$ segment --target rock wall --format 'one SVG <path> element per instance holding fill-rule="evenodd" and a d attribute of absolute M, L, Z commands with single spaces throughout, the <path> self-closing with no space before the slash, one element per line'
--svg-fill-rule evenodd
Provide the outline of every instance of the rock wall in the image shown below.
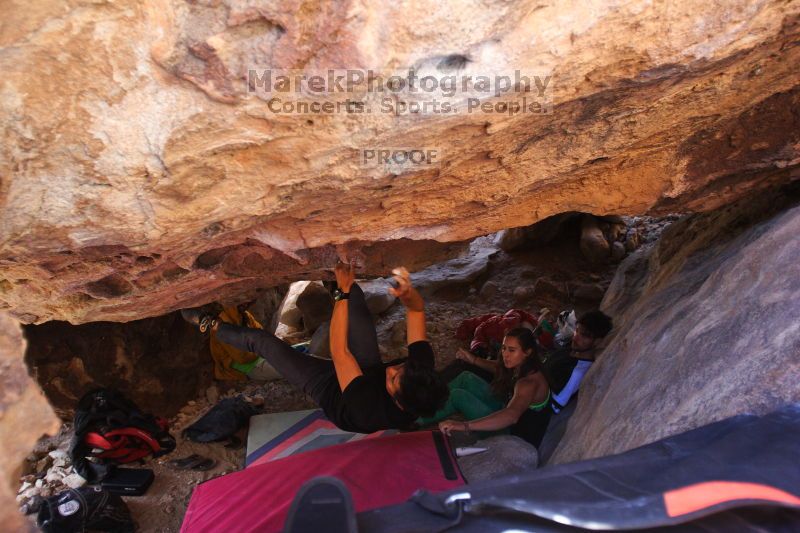
<path fill-rule="evenodd" d="M 600 307 L 615 318 L 615 327 L 611 340 L 584 380 L 575 412 L 550 463 L 561 463 L 621 452 L 693 428 L 740 413 L 766 413 L 782 405 L 800 401 L 800 251 L 797 237 L 800 231 L 800 186 L 769 193 L 705 214 L 689 216 L 669 226 L 656 245 L 642 248 L 622 263 Z"/>
<path fill-rule="evenodd" d="M 123 0 L 116 2 L 3 0 L 0 35 L 0 305 L 26 324 L 56 319 L 79 323 L 97 320 L 130 321 L 293 280 L 330 278 L 326 270 L 339 255 L 360 254 L 365 277 L 385 275 L 395 262 L 421 268 L 456 252 L 442 244 L 529 224 L 556 213 L 635 214 L 709 210 L 769 184 L 794 179 L 798 173 L 800 58 L 797 2 L 780 0 L 570 1 L 528 0 L 442 3 L 429 0 L 375 4 L 358 2 Z M 506 75 L 517 70 L 547 79 L 547 114 L 390 112 L 308 115 L 274 113 L 268 100 L 248 92 L 248 69 L 294 69 L 303 74 L 333 69 L 408 69 L 435 75 Z M 398 169 L 360 164 L 365 148 L 438 149 L 435 165 Z M 422 102 L 409 91 L 392 95 L 394 103 Z M 534 92 L 505 96 L 517 103 Z"/>
<path fill-rule="evenodd" d="M 74 326 L 64 321 L 53 321 L 40 325 L 25 325 L 24 330 L 28 343 L 25 360 L 58 415 L 65 419 L 71 419 L 78 399 L 89 390 L 99 387 L 113 387 L 124 393 L 145 410 L 166 417 L 174 415 L 187 403 L 207 391 L 213 377 L 213 364 L 209 349 L 208 337 L 201 334 L 182 319 L 178 312 L 162 316 L 123 323 L 98 321 Z M 219 312 L 223 306 L 242 304 L 268 329 L 287 289 L 281 287 L 262 290 L 252 294 L 255 299 L 248 302 L 230 301 L 218 302 L 205 308 L 210 312 Z"/>
<path fill-rule="evenodd" d="M 45 434 L 56 434 L 60 425 L 41 390 L 28 375 L 23 359 L 25 344 L 19 324 L 5 313 L 0 313 L 0 453 L 3 459 L 0 463 L 0 523 L 5 531 L 27 532 L 35 530 L 19 512 L 15 498 L 24 460 L 29 454 L 37 440 Z"/>
<path fill-rule="evenodd" d="M 75 326 L 59 321 L 52 321 L 42 325 L 31 325 L 24 327 L 28 345 L 25 360 L 58 415 L 70 421 L 75 407 L 82 394 L 99 387 L 113 387 L 125 394 L 144 410 L 165 417 L 173 416 L 189 401 L 201 395 L 212 382 L 213 366 L 208 346 L 208 340 L 183 320 L 178 312 L 164 316 L 125 323 L 97 322 Z"/>

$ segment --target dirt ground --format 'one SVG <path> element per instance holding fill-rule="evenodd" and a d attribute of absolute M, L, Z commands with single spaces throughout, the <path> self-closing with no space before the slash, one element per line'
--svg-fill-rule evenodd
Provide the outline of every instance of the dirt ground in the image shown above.
<path fill-rule="evenodd" d="M 460 283 L 456 281 L 426 298 L 429 337 L 437 354 L 437 364 L 440 368 L 453 360 L 457 349 L 462 344 L 453 336 L 458 324 L 465 318 L 491 312 L 504 312 L 514 307 L 536 312 L 547 306 L 556 315 L 561 310 L 575 308 L 579 312 L 597 306 L 615 271 L 617 265 L 591 266 L 583 258 L 574 242 L 534 250 L 509 253 L 498 251 L 490 260 L 485 272 L 472 282 Z M 178 532 L 193 489 L 198 483 L 242 469 L 245 457 L 246 429 L 240 433 L 243 443 L 240 449 L 226 448 L 223 443 L 201 444 L 183 440 L 180 432 L 205 412 L 221 398 L 240 394 L 266 413 L 313 408 L 313 404 L 284 380 L 262 383 L 216 384 L 202 397 L 190 402 L 170 421 L 171 433 L 177 440 L 177 449 L 166 457 L 146 460 L 143 466 L 153 469 L 157 477 L 145 496 L 124 498 L 142 531 L 165 533 Z M 385 360 L 404 355 L 404 308 L 397 302 L 377 319 L 379 340 Z M 168 466 L 167 461 L 188 456 L 195 453 L 217 461 L 216 467 L 206 472 L 178 471 Z M 37 446 L 39 456 L 57 448 L 66 449 L 70 436 L 70 428 L 66 425 L 58 436 L 42 440 Z M 577 286 L 594 288 L 594 298 L 577 297 L 573 289 Z"/>

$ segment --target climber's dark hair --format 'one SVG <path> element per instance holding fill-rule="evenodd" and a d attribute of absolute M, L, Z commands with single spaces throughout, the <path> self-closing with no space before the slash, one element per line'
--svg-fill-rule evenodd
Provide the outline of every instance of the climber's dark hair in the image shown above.
<path fill-rule="evenodd" d="M 613 322 L 611 318 L 601 311 L 597 310 L 585 313 L 577 320 L 577 324 L 583 326 L 584 330 L 590 334 L 594 338 L 599 339 L 603 338 L 610 332 L 613 327 Z"/>
<path fill-rule="evenodd" d="M 395 399 L 405 411 L 419 417 L 430 417 L 443 407 L 449 397 L 449 388 L 442 378 L 431 365 L 421 363 L 409 357 L 405 365 L 404 371 L 400 378 L 399 390 L 395 395 Z"/>

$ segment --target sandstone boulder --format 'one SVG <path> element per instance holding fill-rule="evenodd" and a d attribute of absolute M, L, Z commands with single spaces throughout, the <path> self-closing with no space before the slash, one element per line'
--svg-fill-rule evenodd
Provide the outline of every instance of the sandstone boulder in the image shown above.
<path fill-rule="evenodd" d="M 580 242 L 580 250 L 584 257 L 591 263 L 599 264 L 607 262 L 610 258 L 611 252 L 610 245 L 596 218 L 590 215 L 585 215 L 582 220 Z"/>
<path fill-rule="evenodd" d="M 575 412 L 550 462 L 560 463 L 617 453 L 699 426 L 745 412 L 763 414 L 785 404 L 800 401 L 800 330 L 797 319 L 800 314 L 800 249 L 796 245 L 800 224 L 800 190 L 795 187 L 758 197 L 707 214 L 691 216 L 669 225 L 656 245 L 640 249 L 623 263 L 603 301 L 602 309 L 614 317 L 615 329 L 609 343 L 583 381 Z"/>
<path fill-rule="evenodd" d="M 309 352 L 317 356 L 329 358 L 330 356 L 330 322 L 324 322 L 315 330 L 312 336 L 309 347 Z"/>
<path fill-rule="evenodd" d="M 375 316 L 382 314 L 396 301 L 396 297 L 389 292 L 391 285 L 387 279 L 380 278 L 373 280 L 358 281 L 359 285 L 363 291 L 367 305 L 371 313 Z"/>
<path fill-rule="evenodd" d="M 0 522 L 7 531 L 33 531 L 31 524 L 20 515 L 17 509 L 15 489 L 19 483 L 23 461 L 30 453 L 36 441 L 45 434 L 56 434 L 60 425 L 39 386 L 31 379 L 23 361 L 25 344 L 19 324 L 5 313 L 0 313 L 0 449 L 3 459 L 0 465 Z M 29 484 L 26 489 L 32 497 L 38 489 Z"/>
<path fill-rule="evenodd" d="M 500 435 L 479 440 L 470 446 L 488 449 L 484 452 L 459 458 L 458 463 L 461 470 L 467 480 L 471 483 L 489 480 L 537 468 L 538 456 L 536 448 L 521 438 L 509 435 Z"/>
<path fill-rule="evenodd" d="M 413 284 L 423 296 L 432 294 L 445 287 L 462 286 L 474 281 L 487 271 L 491 257 L 499 251 L 496 234 L 476 239 L 469 244 L 468 251 L 460 257 L 435 265 L 420 271 L 412 273 L 411 278 Z"/>
<path fill-rule="evenodd" d="M 497 282 L 493 281 L 487 281 L 481 288 L 479 292 L 480 297 L 485 300 L 491 300 L 497 295 L 499 290 L 499 286 Z"/>
<path fill-rule="evenodd" d="M 297 299 L 306 289 L 313 282 L 309 281 L 298 281 L 291 284 L 279 307 L 278 314 L 278 322 L 288 326 L 293 329 L 298 330 L 303 328 L 302 316 L 302 312 L 297 305 Z M 321 282 L 317 286 L 322 287 Z"/>
<path fill-rule="evenodd" d="M 0 304 L 26 324 L 58 319 L 79 323 L 101 320 L 131 321 L 302 279 L 330 279 L 329 269 L 339 256 L 354 254 L 364 257 L 364 276 L 384 276 L 398 263 L 416 271 L 455 253 L 449 244 L 512 227 L 523 227 L 558 213 L 590 210 L 595 214 L 631 214 L 710 210 L 771 184 L 788 181 L 798 164 L 800 82 L 797 2 L 728 0 L 655 2 L 632 0 L 591 5 L 492 0 L 460 6 L 457 14 L 433 1 L 384 5 L 338 2 L 315 4 L 312 10 L 296 2 L 126 0 L 88 3 L 12 0 L 4 13 L 0 35 L 0 176 Z M 524 75 L 541 84 L 541 112 L 508 114 L 508 106 L 492 105 L 539 98 L 535 83 L 519 83 L 531 91 L 484 96 L 493 112 L 383 112 L 318 114 L 275 112 L 273 100 L 257 92 L 249 70 L 290 70 L 308 76 L 330 68 L 460 76 Z M 395 148 L 437 150 L 437 160 L 415 168 L 363 164 L 367 149 Z M 388 95 L 391 101 L 420 106 L 442 95 L 425 95 L 408 89 Z M 387 96 L 365 86 L 358 83 L 348 95 L 374 105 Z"/>
<path fill-rule="evenodd" d="M 305 288 L 298 296 L 296 300 L 296 306 L 302 316 L 302 324 L 304 329 L 309 333 L 313 333 L 322 323 L 330 320 L 332 315 L 334 302 L 333 298 L 328 289 L 323 286 L 321 282 L 313 282 L 308 284 Z"/>

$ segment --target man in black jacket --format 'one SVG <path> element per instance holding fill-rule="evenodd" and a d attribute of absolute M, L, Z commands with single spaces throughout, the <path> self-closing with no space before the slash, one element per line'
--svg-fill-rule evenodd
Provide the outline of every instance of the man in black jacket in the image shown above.
<path fill-rule="evenodd" d="M 552 393 L 551 406 L 557 414 L 578 390 L 583 377 L 595 360 L 598 343 L 611 331 L 613 324 L 612 319 L 601 311 L 597 310 L 586 313 L 578 319 L 575 332 L 570 346 L 549 354 L 544 361 L 544 367 L 550 382 Z"/>

